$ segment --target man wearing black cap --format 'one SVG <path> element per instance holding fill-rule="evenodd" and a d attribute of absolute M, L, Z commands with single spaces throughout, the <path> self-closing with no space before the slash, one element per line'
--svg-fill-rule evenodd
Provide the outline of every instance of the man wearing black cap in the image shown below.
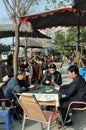
<path fill-rule="evenodd" d="M 49 70 L 45 72 L 44 77 L 42 81 L 42 84 L 47 85 L 55 85 L 56 84 L 61 85 L 62 84 L 62 80 L 61 73 L 56 70 L 56 65 L 54 64 L 50 64 L 49 69 Z"/>

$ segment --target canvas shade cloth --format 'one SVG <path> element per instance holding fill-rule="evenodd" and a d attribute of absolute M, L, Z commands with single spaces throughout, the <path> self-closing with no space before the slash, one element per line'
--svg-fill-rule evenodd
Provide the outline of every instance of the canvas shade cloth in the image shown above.
<path fill-rule="evenodd" d="M 82 11 L 86 10 L 86 0 L 73 0 L 74 2 L 74 6 L 72 6 L 78 10 Z"/>
<path fill-rule="evenodd" d="M 29 48 L 44 48 L 40 45 L 39 44 L 35 39 L 27 38 L 29 39 L 24 39 L 20 41 L 20 47 L 25 47 L 25 41 L 26 43 L 26 47 Z"/>
<path fill-rule="evenodd" d="M 51 39 L 51 38 L 43 33 L 41 33 L 41 32 L 36 30 L 32 31 L 31 30 L 29 27 L 30 26 L 26 26 L 22 24 L 21 28 L 20 26 L 19 36 L 22 37 L 29 37 L 38 38 L 42 38 Z M 14 27 L 12 24 L 8 24 L 2 25 L 1 23 L 0 28 L 0 38 L 13 37 L 15 36 L 15 32 Z"/>
<path fill-rule="evenodd" d="M 77 48 L 80 43 L 80 26 L 86 26 L 86 0 L 73 0 L 73 7 L 75 8 L 64 8 L 56 10 L 54 10 L 47 12 L 36 14 L 28 16 L 22 17 L 18 20 L 21 22 L 26 23 L 30 22 L 33 30 L 42 29 L 55 27 L 60 26 L 67 26 L 65 27 L 72 26 L 78 26 L 78 40 L 77 44 L 78 42 L 77 46 Z"/>
<path fill-rule="evenodd" d="M 78 25 L 82 26 L 86 26 L 86 12 L 82 11 L 81 14 L 78 14 L 77 9 L 75 8 L 61 8 L 63 9 L 53 10 L 48 12 L 37 14 L 32 15 L 28 16 L 22 17 L 19 19 L 21 22 L 26 23 L 30 22 L 32 27 L 32 29 L 36 30 L 37 29 L 42 29 L 54 27 L 61 26 L 68 26 L 66 27 L 71 26 L 78 26 Z"/>
<path fill-rule="evenodd" d="M 26 23 L 30 22 L 31 24 L 31 26 L 33 30 L 42 29 L 55 27 L 60 26 L 67 26 L 65 27 L 73 26 L 71 27 L 77 26 L 78 28 L 78 40 L 77 49 L 80 43 L 80 26 L 86 26 L 86 10 L 80 11 L 79 11 L 75 8 L 61 8 L 63 9 L 53 10 L 48 12 L 37 14 L 32 15 L 28 16 L 22 17 L 19 19 L 21 22 Z M 86 1 L 85 2 L 86 4 Z"/>
<path fill-rule="evenodd" d="M 51 48 L 52 49 L 57 47 L 58 46 L 54 44 L 49 42 L 49 43 L 44 44 L 46 43 L 42 44 L 43 49 L 44 48 L 48 48 L 47 49 Z"/>

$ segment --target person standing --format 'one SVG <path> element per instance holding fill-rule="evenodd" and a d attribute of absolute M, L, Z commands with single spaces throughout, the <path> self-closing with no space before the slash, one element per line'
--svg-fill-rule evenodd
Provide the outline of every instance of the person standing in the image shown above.
<path fill-rule="evenodd" d="M 8 55 L 7 61 L 8 71 L 9 75 L 7 76 L 12 77 L 13 75 L 13 54 L 11 53 L 12 54 Z"/>

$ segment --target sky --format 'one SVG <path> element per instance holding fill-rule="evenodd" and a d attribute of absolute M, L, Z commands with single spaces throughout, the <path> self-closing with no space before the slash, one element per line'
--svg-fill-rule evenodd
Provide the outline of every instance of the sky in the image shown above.
<path fill-rule="evenodd" d="M 10 22 L 9 17 L 7 15 L 6 10 L 3 3 L 3 0 L 0 0 L 0 11 L 1 9 L 0 14 L 0 24 L 5 24 Z M 5 43 L 10 44 L 12 40 L 12 38 L 2 38 L 1 40 L 0 38 L 0 43 L 1 43 L 7 44 Z"/>
<path fill-rule="evenodd" d="M 5 24 L 9 19 L 7 15 L 5 7 L 3 3 L 3 0 L 0 0 L 0 11 L 1 9 L 0 14 L 0 24 Z"/>
<path fill-rule="evenodd" d="M 11 22 L 8 15 L 7 14 L 5 7 L 3 3 L 3 0 L 0 0 L 0 11 L 1 9 L 0 14 L 0 24 L 10 24 Z M 37 9 L 38 12 L 36 13 L 43 12 L 44 8 L 45 8 L 45 4 L 46 2 L 45 1 L 47 0 L 41 0 L 41 4 L 40 5 Z M 12 43 L 12 38 L 2 38 L 1 40 L 0 38 L 0 43 L 8 44 Z M 51 7 L 53 5 L 48 5 Z"/>
<path fill-rule="evenodd" d="M 0 14 L 0 24 L 10 24 L 11 22 L 11 21 L 8 16 L 4 5 L 3 2 L 3 0 L 0 0 L 0 11 L 1 9 Z M 37 8 L 37 12 L 34 13 L 36 13 L 43 12 L 46 5 L 46 0 L 41 0 L 40 6 Z M 12 42 L 12 38 L 2 38 L 4 39 L 0 39 L 0 43 L 9 44 L 13 43 Z M 51 5 L 50 3 L 49 8 L 51 8 L 52 11 L 54 9 L 52 3 Z M 62 0 L 58 0 L 58 2 L 60 1 Z"/>

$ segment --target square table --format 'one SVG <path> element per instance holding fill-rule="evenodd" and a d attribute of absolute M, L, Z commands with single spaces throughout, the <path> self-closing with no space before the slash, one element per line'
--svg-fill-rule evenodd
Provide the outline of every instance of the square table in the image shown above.
<path fill-rule="evenodd" d="M 54 86 L 48 85 L 39 85 L 38 88 L 28 91 L 27 93 L 35 95 L 35 96 L 38 101 L 40 105 L 44 105 L 55 106 L 56 110 L 59 106 L 59 92 L 58 91 L 54 89 Z"/>

